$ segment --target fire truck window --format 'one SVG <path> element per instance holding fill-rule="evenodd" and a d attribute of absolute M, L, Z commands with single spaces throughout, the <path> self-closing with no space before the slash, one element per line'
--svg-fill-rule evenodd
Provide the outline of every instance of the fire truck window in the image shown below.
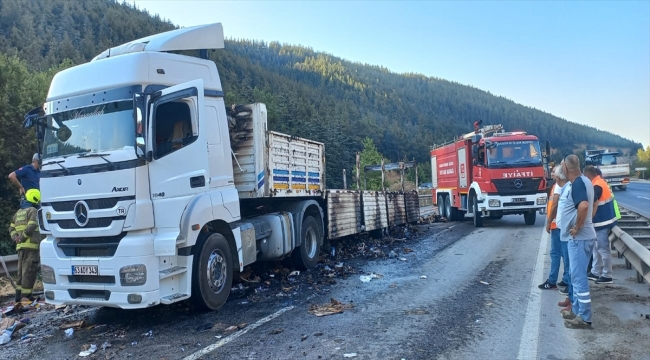
<path fill-rule="evenodd" d="M 193 123 L 197 122 L 192 120 L 192 115 L 189 105 L 181 100 L 161 104 L 156 108 L 154 129 L 155 137 L 154 153 L 156 154 L 156 158 L 161 158 L 194 142 L 198 137 L 198 132 L 193 129 Z"/>

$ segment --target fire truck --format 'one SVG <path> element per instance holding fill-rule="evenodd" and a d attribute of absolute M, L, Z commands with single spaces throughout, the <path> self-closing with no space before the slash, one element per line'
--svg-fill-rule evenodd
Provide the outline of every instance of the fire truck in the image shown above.
<path fill-rule="evenodd" d="M 500 219 L 505 215 L 524 215 L 525 225 L 535 225 L 537 212 L 543 215 L 548 199 L 543 155 L 538 138 L 523 131 L 505 132 L 502 125 L 488 125 L 479 129 L 479 122 L 475 122 L 475 130 L 452 141 L 431 147 L 432 190 L 433 202 L 438 206 L 440 215 L 452 221 L 461 221 L 467 213 L 472 215 L 475 227 L 482 227 L 484 218 Z"/>

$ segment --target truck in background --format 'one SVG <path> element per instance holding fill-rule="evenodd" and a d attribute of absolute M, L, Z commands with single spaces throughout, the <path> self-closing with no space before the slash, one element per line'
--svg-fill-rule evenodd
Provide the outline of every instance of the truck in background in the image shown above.
<path fill-rule="evenodd" d="M 618 157 L 620 156 L 620 152 L 610 152 L 609 149 L 598 149 L 594 150 L 585 150 L 585 165 L 592 165 L 601 170 L 603 179 L 609 184 L 611 188 L 625 191 L 630 181 L 630 165 L 627 163 L 619 164 Z"/>
<path fill-rule="evenodd" d="M 103 306 L 130 309 L 148 307 L 191 299 L 198 307 L 213 310 L 222 306 L 229 296 L 234 273 L 255 262 L 290 257 L 296 267 L 306 270 L 315 266 L 324 241 L 417 221 L 419 217 L 418 193 L 334 190 L 325 188 L 325 144 L 267 130 L 267 107 L 262 103 L 226 106 L 218 68 L 207 56 L 207 50 L 224 48 L 224 34 L 220 23 L 178 29 L 140 39 L 106 50 L 89 62 L 63 70 L 52 78 L 45 104 L 26 114 L 24 127 L 35 127 L 42 160 L 41 184 L 42 202 L 38 212 L 40 232 L 46 235 L 40 246 L 42 279 L 47 303 Z M 200 57 L 173 53 L 198 49 Z"/>
<path fill-rule="evenodd" d="M 452 221 L 462 220 L 466 213 L 472 214 L 475 227 L 481 227 L 484 217 L 492 219 L 500 219 L 505 215 L 523 214 L 527 225 L 535 225 L 537 212 L 543 213 L 548 199 L 542 154 L 538 138 L 525 132 L 504 132 L 502 125 L 488 125 L 482 128 L 475 124 L 476 131 L 464 135 L 457 139 L 441 145 L 433 146 L 430 153 L 431 161 L 433 192 L 433 202 L 438 205 L 440 215 Z"/>

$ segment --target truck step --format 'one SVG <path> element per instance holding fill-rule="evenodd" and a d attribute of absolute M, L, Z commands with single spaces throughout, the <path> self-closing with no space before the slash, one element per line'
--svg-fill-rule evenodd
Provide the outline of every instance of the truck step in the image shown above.
<path fill-rule="evenodd" d="M 190 297 L 191 296 L 187 294 L 175 293 L 162 297 L 161 299 L 161 303 L 166 305 L 170 304 L 186 299 Z"/>
<path fill-rule="evenodd" d="M 160 280 L 177 275 L 183 273 L 187 272 L 187 267 L 181 266 L 175 266 L 165 269 L 159 271 L 159 278 Z"/>

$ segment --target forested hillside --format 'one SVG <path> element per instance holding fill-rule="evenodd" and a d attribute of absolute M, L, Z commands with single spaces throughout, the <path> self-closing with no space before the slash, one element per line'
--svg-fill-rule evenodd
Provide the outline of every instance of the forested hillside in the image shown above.
<path fill-rule="evenodd" d="M 258 101 L 266 103 L 269 109 L 269 125 L 271 129 L 326 142 L 328 187 L 341 187 L 341 170 L 346 167 L 350 175 L 354 160 L 354 153 L 362 149 L 362 139 L 367 136 L 374 141 L 379 151 L 391 161 L 416 159 L 419 163 L 428 164 L 429 146 L 472 130 L 474 120 L 482 119 L 485 124 L 500 123 L 510 130 L 525 130 L 551 142 L 562 154 L 582 146 L 603 146 L 635 152 L 640 145 L 612 134 L 574 123 L 468 86 L 415 74 L 395 74 L 382 67 L 353 63 L 303 47 L 249 40 L 238 41 L 228 40 L 225 49 L 210 52 L 220 71 L 228 104 Z M 105 49 L 141 37 L 175 28 L 173 24 L 127 5 L 110 0 L 0 0 L 0 170 L 3 176 L 29 161 L 34 150 L 33 136 L 20 127 L 24 113 L 44 101 L 49 80 L 55 72 L 70 65 L 87 61 Z M 6 180 L 0 183 L 0 228 L 4 229 L 9 215 L 17 203 L 17 190 Z M 225 36 L 233 36 L 228 28 L 224 28 Z"/>

